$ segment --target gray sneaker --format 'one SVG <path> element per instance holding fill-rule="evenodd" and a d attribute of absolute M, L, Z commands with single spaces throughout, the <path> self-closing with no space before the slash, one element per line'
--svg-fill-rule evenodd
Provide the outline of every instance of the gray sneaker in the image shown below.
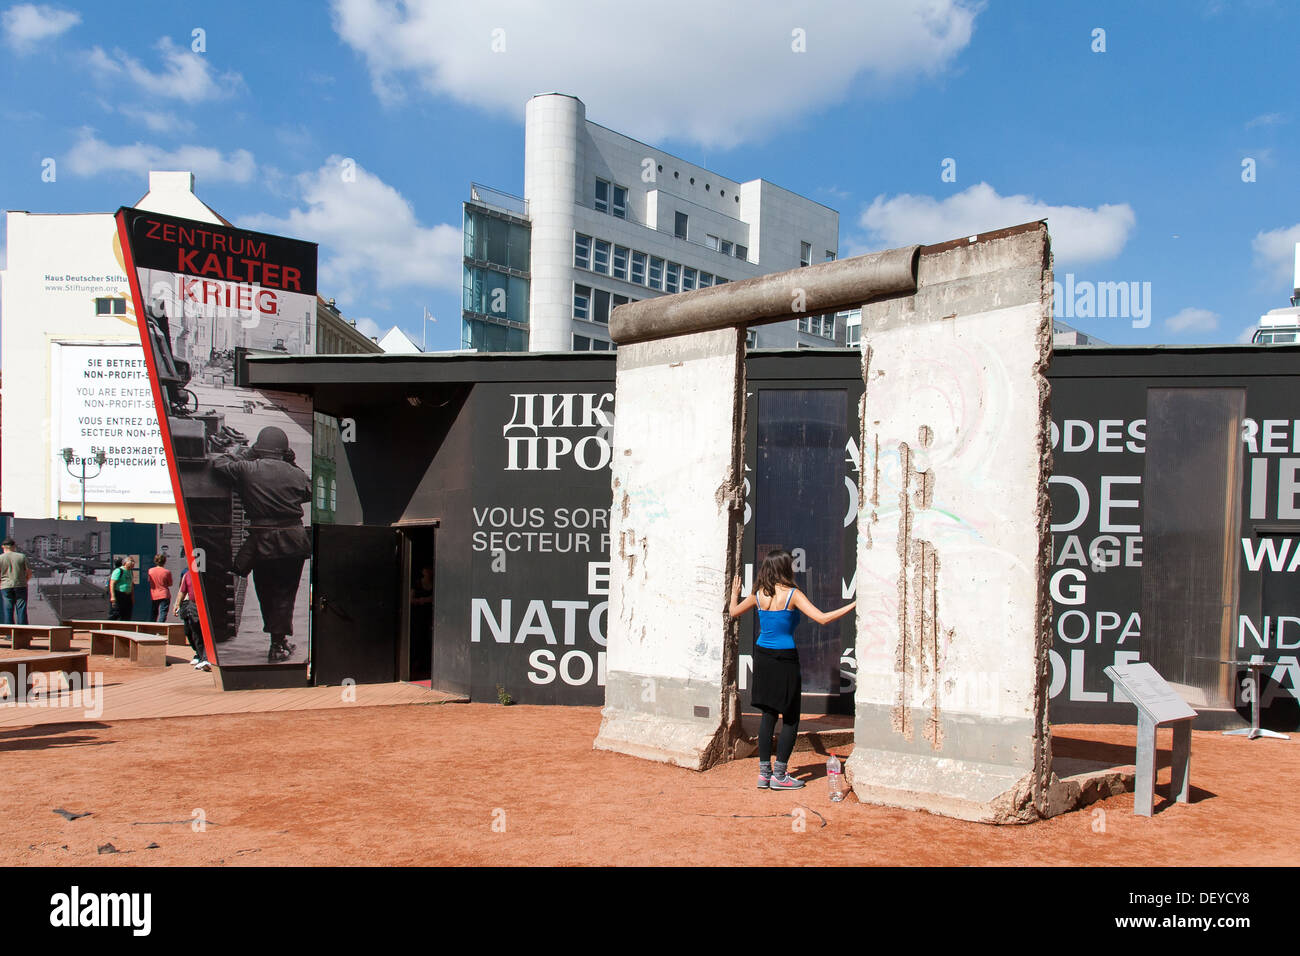
<path fill-rule="evenodd" d="M 769 783 L 769 788 L 773 790 L 791 790 L 803 788 L 806 784 L 801 780 L 792 776 L 788 772 L 783 776 L 779 776 L 774 772 Z"/>

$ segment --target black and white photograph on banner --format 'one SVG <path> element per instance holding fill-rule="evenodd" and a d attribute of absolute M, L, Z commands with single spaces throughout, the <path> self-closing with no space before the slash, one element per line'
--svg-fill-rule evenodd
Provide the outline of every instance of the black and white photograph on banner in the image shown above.
<path fill-rule="evenodd" d="M 201 586 L 216 663 L 223 667 L 274 664 L 306 664 L 309 656 L 308 589 L 304 570 L 310 557 L 312 414 L 311 402 L 296 394 L 248 389 L 234 385 L 236 359 L 241 352 L 310 353 L 314 308 L 314 245 L 137 212 L 130 231 L 142 302 L 141 314 L 162 401 L 182 502 L 194 552 L 189 563 Z M 157 267 L 175 261 L 185 273 Z M 267 286 L 273 280 L 288 288 Z"/>

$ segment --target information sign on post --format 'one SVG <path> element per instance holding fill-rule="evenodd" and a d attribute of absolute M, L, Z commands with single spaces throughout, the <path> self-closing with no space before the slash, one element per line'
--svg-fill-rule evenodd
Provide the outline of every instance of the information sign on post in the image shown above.
<path fill-rule="evenodd" d="M 1156 727 L 1172 725 L 1173 739 L 1171 766 L 1170 799 L 1182 803 L 1189 802 L 1189 789 L 1191 722 L 1198 715 L 1150 664 L 1143 661 L 1105 667 L 1105 672 L 1115 684 L 1137 707 L 1138 717 L 1135 793 L 1135 815 L 1151 816 L 1153 811 L 1156 764 Z"/>

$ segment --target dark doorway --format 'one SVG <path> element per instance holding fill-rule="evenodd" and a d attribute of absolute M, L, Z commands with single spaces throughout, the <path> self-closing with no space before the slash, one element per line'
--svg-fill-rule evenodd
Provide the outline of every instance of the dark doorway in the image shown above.
<path fill-rule="evenodd" d="M 404 598 L 406 604 L 404 618 L 406 639 L 403 643 L 405 665 L 403 679 L 423 683 L 432 681 L 434 625 L 433 603 L 434 597 L 434 571 L 435 565 L 434 544 L 435 528 L 431 525 L 401 527 L 404 546 L 403 574 L 406 585 Z"/>
<path fill-rule="evenodd" d="M 349 680 L 359 683 L 384 683 L 399 680 L 399 623 L 403 606 L 401 586 L 402 565 L 398 532 L 390 527 L 354 526 L 319 524 L 313 527 L 315 536 L 312 613 L 312 679 L 316 685 L 334 685 Z"/>

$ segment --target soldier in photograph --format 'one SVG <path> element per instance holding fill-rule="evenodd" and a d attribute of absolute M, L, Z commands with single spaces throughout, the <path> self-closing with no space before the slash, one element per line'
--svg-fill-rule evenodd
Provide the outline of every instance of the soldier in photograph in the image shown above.
<path fill-rule="evenodd" d="M 287 639 L 293 634 L 293 614 L 304 562 L 311 555 L 311 545 L 303 520 L 302 504 L 311 500 L 310 477 L 296 464 L 284 430 L 270 425 L 262 429 L 250 449 L 237 446 L 213 459 L 214 471 L 238 491 L 248 521 L 247 538 L 234 560 L 233 571 L 241 576 L 251 574 L 263 620 L 263 629 L 271 636 L 267 660 L 272 663 L 287 661 L 296 647 Z"/>

